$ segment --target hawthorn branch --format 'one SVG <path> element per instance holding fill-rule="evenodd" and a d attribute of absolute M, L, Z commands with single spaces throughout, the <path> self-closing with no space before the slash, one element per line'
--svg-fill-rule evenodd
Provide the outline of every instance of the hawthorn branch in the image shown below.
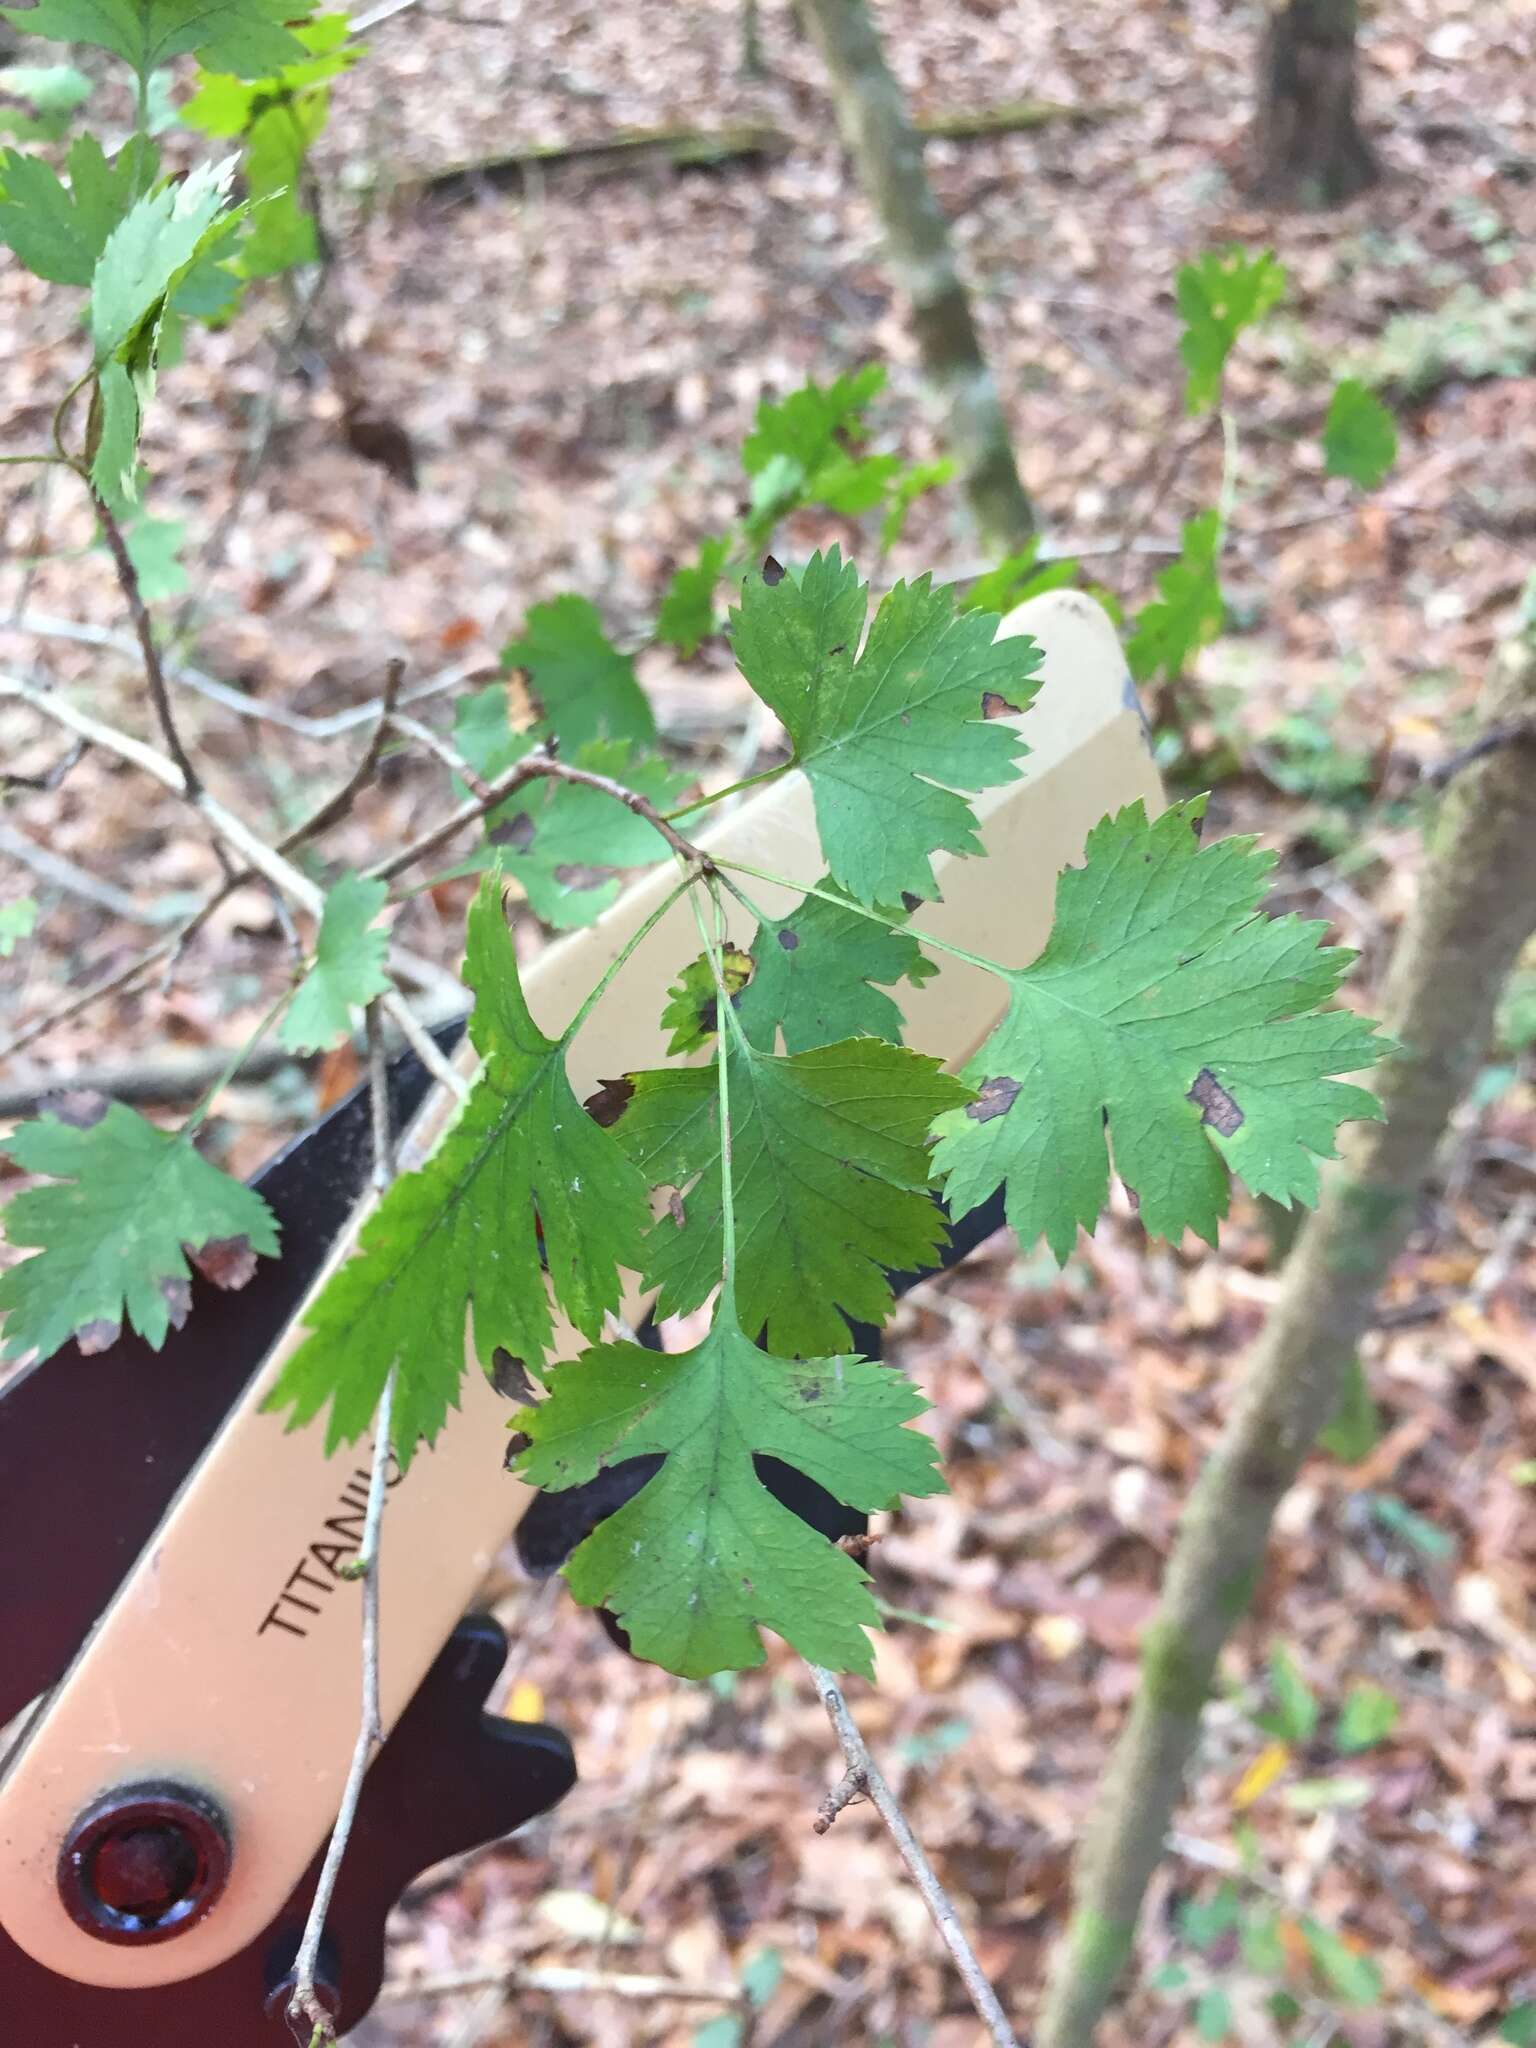
<path fill-rule="evenodd" d="M 92 486 L 91 498 L 132 621 L 154 710 L 170 758 L 181 776 L 186 796 L 195 803 L 202 790 L 201 779 L 182 741 L 174 717 L 159 649 L 137 571 L 118 521 L 98 491 Z M 216 849 L 227 873 L 228 868 L 222 849 Z"/>
<path fill-rule="evenodd" d="M 534 780 L 549 779 L 593 789 L 617 801 L 652 825 L 673 851 L 703 873 L 713 872 L 711 860 L 697 845 L 680 832 L 648 798 L 611 778 L 561 761 L 542 745 L 487 783 L 482 781 L 480 791 L 396 854 L 373 864 L 363 872 L 371 879 L 391 880 Z M 464 777 L 464 767 L 447 743 L 438 741 L 433 751 L 452 759 L 455 772 Z"/>
<path fill-rule="evenodd" d="M 871 1755 L 855 1723 L 833 1673 L 810 1662 L 807 1666 L 848 1764 L 847 1775 L 824 1802 L 815 1825 L 817 1833 L 825 1833 L 840 1812 L 857 1794 L 867 1795 L 891 1835 L 927 1909 L 953 1959 L 974 2006 L 996 2048 L 1018 2048 L 1018 2041 L 971 1947 L 954 1906 L 923 1851 L 890 1786 Z"/>

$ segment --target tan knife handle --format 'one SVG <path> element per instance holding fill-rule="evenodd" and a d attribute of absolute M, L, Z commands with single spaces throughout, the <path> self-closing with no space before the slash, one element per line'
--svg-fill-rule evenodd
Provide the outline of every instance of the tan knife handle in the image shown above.
<path fill-rule="evenodd" d="M 366 1452 L 324 1458 L 319 1426 L 291 1435 L 259 1404 L 302 1333 L 302 1308 L 212 1442 L 0 1780 L 0 1924 L 25 1951 L 54 1971 L 96 1985 L 149 1986 L 201 1973 L 242 1949 L 271 1921 L 309 1864 L 335 1815 L 356 1731 L 360 1588 L 336 1575 L 359 1534 Z M 1003 630 L 1034 632 L 1045 652 L 1043 689 L 1021 724 L 1033 750 L 1021 780 L 976 801 L 988 859 L 935 861 L 944 900 L 920 911 L 913 924 L 983 954 L 1024 962 L 1050 931 L 1055 877 L 1103 814 L 1139 797 L 1156 807 L 1161 795 L 1122 655 L 1104 614 L 1088 598 L 1058 591 L 1019 608 Z M 381 1692 L 386 1727 L 397 1718 L 527 1504 L 528 1490 L 502 1470 L 506 1409 L 470 1358 L 459 1411 L 391 1494 L 382 1547 Z M 60 1843 L 78 1815 L 110 1788 L 167 1779 L 213 1798 L 228 1821 L 234 1847 L 228 1889 L 206 1918 L 159 1945 L 119 1948 L 94 1939 L 65 1914 L 55 1880 Z M 574 1045 L 569 1066 L 578 1096 L 605 1078 L 665 1057 L 659 1020 L 669 982 L 698 949 L 697 926 L 681 901 L 631 959 Z M 534 1015 L 551 1033 L 562 1029 L 618 949 L 673 885 L 670 868 L 641 879 L 595 926 L 547 948 L 525 977 Z M 823 873 L 809 787 L 794 774 L 699 834 L 711 851 L 809 883 Z M 960 1064 L 975 1048 L 1001 1011 L 1001 985 L 981 971 L 947 960 L 940 976 L 903 998 L 910 1044 Z M 787 908 L 793 893 L 754 883 L 749 892 L 771 910 Z M 343 1231 L 327 1273 L 351 1251 L 368 1202 Z M 635 1321 L 646 1301 L 633 1281 L 623 1308 Z M 571 1355 L 580 1341 L 562 1327 L 556 1355 Z M 445 1115 L 440 1098 L 422 1111 L 428 1123 Z"/>

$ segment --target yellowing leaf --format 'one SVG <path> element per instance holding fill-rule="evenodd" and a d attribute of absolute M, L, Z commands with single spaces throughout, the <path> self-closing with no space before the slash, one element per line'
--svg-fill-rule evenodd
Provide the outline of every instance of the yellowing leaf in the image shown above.
<path fill-rule="evenodd" d="M 1231 1804 L 1235 1810 L 1242 1811 L 1256 1803 L 1278 1780 L 1288 1768 L 1292 1752 L 1286 1743 L 1272 1741 L 1250 1763 L 1232 1793 Z"/>

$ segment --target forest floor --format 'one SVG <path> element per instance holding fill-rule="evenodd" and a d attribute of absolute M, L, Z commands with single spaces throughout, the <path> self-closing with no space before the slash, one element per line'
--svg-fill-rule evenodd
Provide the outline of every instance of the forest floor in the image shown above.
<path fill-rule="evenodd" d="M 572 588 L 593 597 L 618 638 L 640 639 L 671 568 L 738 508 L 738 448 L 760 398 L 877 358 L 891 366 L 876 437 L 918 459 L 935 452 L 902 309 L 785 0 L 762 7 L 764 78 L 743 78 L 736 0 L 564 5 L 415 6 L 376 26 L 319 151 L 334 256 L 303 344 L 273 371 L 291 314 L 275 289 L 163 378 L 149 445 L 156 515 L 184 521 L 197 577 L 190 660 L 279 710 L 323 717 L 374 695 L 392 654 L 418 679 L 486 677 L 529 603 Z M 1229 240 L 1276 247 L 1291 277 L 1284 308 L 1240 348 L 1229 383 L 1242 438 L 1230 632 L 1162 717 L 1184 734 L 1173 773 L 1215 782 L 1217 823 L 1262 833 L 1281 855 L 1281 894 L 1362 952 L 1358 1000 L 1367 1005 L 1420 861 L 1424 769 L 1450 753 L 1536 553 L 1536 17 L 1528 0 L 1382 0 L 1365 29 L 1362 96 L 1387 177 L 1355 205 L 1321 220 L 1266 215 L 1242 196 L 1254 5 L 884 0 L 878 13 L 896 69 L 926 115 L 1036 98 L 1083 110 L 1031 133 L 930 147 L 1033 492 L 1053 546 L 1081 550 L 1128 605 L 1142 602 L 1182 519 L 1213 500 L 1221 448 L 1182 419 L 1172 274 L 1182 259 Z M 1150 1899 L 1135 1989 L 1105 2037 L 1116 2048 L 1193 2041 L 1201 1993 L 1226 1991 L 1234 2040 L 1373 2048 L 1477 2039 L 1536 1989 L 1536 1675 L 1530 1461 L 1536 1457 L 1536 1081 L 1529 1052 L 1499 1053 L 1458 1126 L 1365 1356 L 1382 1432 L 1361 1463 L 1318 1456 L 1284 1507 L 1270 1575 L 1231 1652 L 1174 1845 Z M 1135 1653 L 1184 1499 L 1276 1284 L 1259 1218 L 1240 1205 L 1220 1247 L 1150 1248 L 1122 1209 L 1058 1271 L 1000 1241 L 898 1313 L 896 1354 L 929 1395 L 954 1490 L 894 1518 L 871 1566 L 894 1619 L 854 1704 L 1023 2032 L 1067 1904 L 1068 1862 L 1136 1679 Z M 555 1816 L 414 1890 L 396 1917 L 389 2000 L 356 2038 L 377 2044 L 970 2048 L 981 2032 L 876 1819 L 857 1805 L 822 1839 L 810 1823 L 841 1767 L 804 1672 L 788 1654 L 730 1682 L 686 1686 L 624 1659 L 561 1591 L 527 1592 L 494 1588 L 516 1645 L 501 1703 L 569 1730 L 583 1778 Z M 185 810 L 95 754 L 54 789 L 6 801 L 0 896 L 36 895 L 42 923 L 3 968 L 7 1034 L 134 953 L 216 870 Z M 0 1083 L 12 1108 L 81 1069 L 149 1067 L 240 1045 L 283 983 L 287 955 L 266 896 L 233 896 L 164 987 L 89 1008 L 10 1061 Z M 109 568 L 64 489 L 11 485 L 0 516 L 0 659 L 78 687 L 110 717 L 149 730 L 131 661 L 57 636 L 48 621 L 125 628 Z M 411 181 L 462 160 L 644 128 L 755 123 L 793 138 L 783 155 L 704 171 L 552 169 L 460 204 L 420 194 Z M 182 688 L 179 713 L 217 792 L 260 820 L 289 820 L 340 779 L 350 742 L 303 740 Z M 0 276 L 0 453 L 36 446 L 75 357 L 74 303 L 9 266 Z M 1376 360 L 1390 325 L 1403 449 L 1384 489 L 1367 499 L 1323 476 L 1317 434 L 1333 377 Z M 216 1157 L 245 1172 L 357 1077 L 347 1053 L 225 1089 L 208 1130 Z M 717 781 L 740 749 L 745 697 L 721 645 L 690 666 L 655 648 L 640 663 L 667 733 Z M 327 846 L 356 865 L 442 808 L 442 770 L 401 759 Z M 449 1989 L 455 1979 L 558 1967 L 752 1991 L 742 2009 L 646 1994 Z M 466 884 L 417 897 L 399 926 L 432 1001 L 451 995 Z M 891 569 L 983 567 L 948 493 L 918 506 Z M 1279 1644 L 1323 1704 L 1316 1731 L 1281 1753 L 1255 1721 Z M 346 381 L 412 448 L 419 490 L 360 456 L 342 429 Z M 1352 1754 L 1338 1744 L 1339 1703 L 1366 1681 L 1398 1705 L 1384 1738 Z M 1238 1945 L 1222 1881 L 1279 1909 L 1268 1954 Z M 7 767 L 41 774 L 59 748 L 19 712 L 0 721 Z M 14 857 L 15 841 L 44 846 L 129 900 L 94 900 Z M 272 432 L 226 543 L 206 559 L 268 411 Z M 1331 1983 L 1307 1963 L 1306 1919 L 1339 1937 Z M 1351 2006 L 1362 1955 L 1380 1969 L 1382 1997 Z M 855 537 L 839 522 L 801 522 L 794 545 Z M 1300 2015 L 1282 2025 L 1264 2003 L 1283 1984 Z"/>

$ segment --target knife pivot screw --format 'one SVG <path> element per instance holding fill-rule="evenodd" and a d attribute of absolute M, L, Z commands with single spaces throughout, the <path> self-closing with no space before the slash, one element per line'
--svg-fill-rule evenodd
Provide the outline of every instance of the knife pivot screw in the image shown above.
<path fill-rule="evenodd" d="M 93 1803 L 72 1825 L 59 1856 L 58 1883 L 63 1903 L 75 1923 L 98 1939 L 119 1944 L 143 1945 L 173 1938 L 197 1923 L 215 1903 L 227 1883 L 231 1860 L 230 1833 L 220 1809 L 205 1795 L 175 1784 L 157 1782 L 119 1788 Z"/>

